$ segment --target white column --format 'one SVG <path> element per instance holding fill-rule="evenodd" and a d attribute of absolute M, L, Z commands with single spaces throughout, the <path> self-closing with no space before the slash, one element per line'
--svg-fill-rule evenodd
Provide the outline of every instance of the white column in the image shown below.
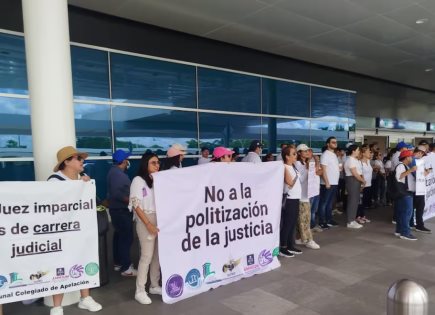
<path fill-rule="evenodd" d="M 31 120 L 35 174 L 36 180 L 46 180 L 56 163 L 56 153 L 61 147 L 69 145 L 75 146 L 75 134 L 70 47 L 69 41 L 68 9 L 67 0 L 22 0 L 28 81 L 31 109 Z"/>

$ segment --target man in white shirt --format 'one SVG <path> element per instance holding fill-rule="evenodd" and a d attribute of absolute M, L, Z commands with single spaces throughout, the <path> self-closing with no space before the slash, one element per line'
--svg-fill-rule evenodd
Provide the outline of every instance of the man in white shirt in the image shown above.
<path fill-rule="evenodd" d="M 242 162 L 261 163 L 262 162 L 260 156 L 262 149 L 263 146 L 259 140 L 253 140 L 250 145 L 248 154 L 242 159 Z"/>
<path fill-rule="evenodd" d="M 322 229 L 327 229 L 331 227 L 339 226 L 336 222 L 332 220 L 332 208 L 338 185 L 340 174 L 339 162 L 337 156 L 334 151 L 337 147 L 337 139 L 334 137 L 329 137 L 326 142 L 326 149 L 323 153 L 320 160 L 321 166 L 323 170 L 323 174 L 321 178 L 320 199 L 318 213 L 319 211 L 319 223 Z"/>
<path fill-rule="evenodd" d="M 209 162 L 210 162 L 209 154 L 210 154 L 209 148 L 205 147 L 202 147 L 201 150 L 201 156 L 198 160 L 198 165 L 205 164 Z"/>

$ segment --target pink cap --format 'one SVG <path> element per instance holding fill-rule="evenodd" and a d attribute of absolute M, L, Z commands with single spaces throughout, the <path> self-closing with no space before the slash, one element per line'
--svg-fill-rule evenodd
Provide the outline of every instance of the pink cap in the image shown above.
<path fill-rule="evenodd" d="M 179 144 L 174 144 L 168 149 L 167 154 L 167 155 L 169 158 L 174 157 L 180 155 L 184 155 L 186 154 L 186 150 L 185 147 Z"/>
<path fill-rule="evenodd" d="M 220 158 L 225 155 L 231 155 L 235 152 L 224 147 L 217 147 L 213 150 L 213 154 L 214 158 Z"/>

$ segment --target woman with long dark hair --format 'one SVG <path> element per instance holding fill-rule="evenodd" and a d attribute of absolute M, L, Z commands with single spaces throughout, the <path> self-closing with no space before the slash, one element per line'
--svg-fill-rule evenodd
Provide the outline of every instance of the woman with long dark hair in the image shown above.
<path fill-rule="evenodd" d="M 183 167 L 181 163 L 184 158 L 186 151 L 185 147 L 180 144 L 174 144 L 168 149 L 167 154 L 167 158 L 163 161 L 162 165 L 161 170 L 166 170 L 179 168 Z"/>
<path fill-rule="evenodd" d="M 154 198 L 153 179 L 153 173 L 158 172 L 160 167 L 160 162 L 158 156 L 152 153 L 147 153 L 142 156 L 137 175 L 132 182 L 130 190 L 130 210 L 134 212 L 134 219 L 136 222 L 136 229 L 140 244 L 141 252 L 137 273 L 135 299 L 142 304 L 149 304 L 152 302 L 145 291 L 145 287 L 147 280 L 148 270 L 150 269 L 150 283 L 149 294 L 162 294 L 161 288 L 159 284 L 160 276 L 160 267 L 158 254 L 157 237 L 159 230 L 157 226 L 156 210 Z"/>

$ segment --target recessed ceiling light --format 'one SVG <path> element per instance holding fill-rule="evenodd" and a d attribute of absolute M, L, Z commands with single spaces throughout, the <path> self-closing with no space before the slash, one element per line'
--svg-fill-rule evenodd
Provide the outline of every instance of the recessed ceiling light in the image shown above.
<path fill-rule="evenodd" d="M 423 24 L 429 21 L 429 19 L 427 18 L 424 18 L 416 20 L 416 24 Z"/>
<path fill-rule="evenodd" d="M 430 72 L 434 70 L 433 68 L 429 68 L 425 69 L 425 72 Z"/>

